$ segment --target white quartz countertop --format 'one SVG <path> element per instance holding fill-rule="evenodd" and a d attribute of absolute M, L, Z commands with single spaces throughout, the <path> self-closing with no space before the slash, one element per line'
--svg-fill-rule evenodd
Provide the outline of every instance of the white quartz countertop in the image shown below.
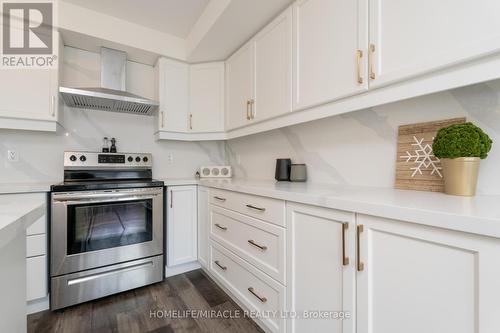
<path fill-rule="evenodd" d="M 159 178 L 156 180 L 163 181 L 165 186 L 173 186 L 192 185 L 196 185 L 199 183 L 199 179 L 191 178 Z"/>
<path fill-rule="evenodd" d="M 10 226 L 17 224 L 23 224 L 19 227 L 24 230 L 44 214 L 46 213 L 46 197 L 42 194 L 2 194 L 0 197 L 0 234 Z"/>
<path fill-rule="evenodd" d="M 199 185 L 269 197 L 295 202 L 354 212 L 449 229 L 496 237 L 500 237 L 500 196 L 487 196 L 465 197 L 452 196 L 441 193 L 399 190 L 386 188 L 361 187 L 338 185 L 329 185 L 265 181 L 225 180 L 205 180 L 199 180 Z"/>
<path fill-rule="evenodd" d="M 50 186 L 59 182 L 57 181 L 53 181 L 51 182 L 44 182 L 22 183 L 4 183 L 0 184 L 0 194 L 28 193 L 50 192 Z"/>

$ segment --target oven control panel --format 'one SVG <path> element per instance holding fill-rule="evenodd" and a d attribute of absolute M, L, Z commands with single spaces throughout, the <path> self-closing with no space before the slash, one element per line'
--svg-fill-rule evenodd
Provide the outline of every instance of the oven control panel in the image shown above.
<path fill-rule="evenodd" d="M 104 168 L 108 167 L 119 168 L 136 168 L 141 167 L 148 168 L 152 168 L 152 155 L 148 153 L 108 153 L 86 152 L 81 152 L 69 151 L 64 153 L 64 168 Z"/>

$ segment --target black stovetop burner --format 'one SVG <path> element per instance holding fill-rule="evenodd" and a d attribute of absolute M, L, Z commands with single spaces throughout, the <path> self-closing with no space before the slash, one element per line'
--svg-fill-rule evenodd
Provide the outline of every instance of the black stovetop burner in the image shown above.
<path fill-rule="evenodd" d="M 58 192 L 76 191 L 99 190 L 120 189 L 129 188 L 136 188 L 159 187 L 164 186 L 164 182 L 152 179 L 152 173 L 151 169 L 133 169 L 135 170 L 125 169 L 121 170 L 117 169 L 110 170 L 102 169 L 94 170 L 65 170 L 64 175 L 64 182 L 57 184 L 51 186 L 51 192 Z"/>

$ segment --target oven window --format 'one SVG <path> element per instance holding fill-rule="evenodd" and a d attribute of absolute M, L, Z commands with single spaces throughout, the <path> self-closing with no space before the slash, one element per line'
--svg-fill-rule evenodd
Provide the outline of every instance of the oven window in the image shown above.
<path fill-rule="evenodd" d="M 75 205 L 68 206 L 68 228 L 67 241 L 68 247 L 67 251 L 69 255 L 74 254 L 128 245 L 151 241 L 153 237 L 152 230 L 152 198 L 147 200 L 118 202 L 114 203 L 102 203 Z"/>

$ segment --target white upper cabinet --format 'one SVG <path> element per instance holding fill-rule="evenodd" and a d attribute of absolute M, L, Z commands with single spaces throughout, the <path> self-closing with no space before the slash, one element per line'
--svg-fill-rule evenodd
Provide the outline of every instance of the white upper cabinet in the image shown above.
<path fill-rule="evenodd" d="M 254 40 L 255 56 L 255 84 L 251 118 L 257 121 L 272 118 L 287 113 L 291 111 L 291 46 L 292 21 L 292 10 L 289 8 L 274 20 L 259 33 L 256 36 Z"/>
<path fill-rule="evenodd" d="M 419 333 L 423 332 L 436 333 L 444 332 L 463 333 L 479 332 L 484 333 L 498 332 L 500 281 L 500 266 L 498 262 L 498 253 L 500 253 L 500 240 L 404 222 L 362 215 L 358 215 L 359 245 L 359 261 L 362 265 L 357 274 L 357 333 Z"/>
<path fill-rule="evenodd" d="M 0 119 L 0 128 L 56 131 L 55 123 L 59 120 L 58 116 L 59 106 L 59 78 L 60 68 L 56 68 L 46 69 L 26 69 L 22 68 L 16 69 L 0 69 Z M 53 35 L 55 47 L 59 47 L 58 57 L 59 66 L 62 66 L 62 42 L 57 31 Z"/>
<path fill-rule="evenodd" d="M 373 57 L 373 72 L 375 79 L 371 81 L 370 86 L 374 87 L 383 85 L 468 60 L 500 50 L 500 22 L 497 15 L 500 11 L 500 2 L 496 0 L 448 0 L 444 1 L 424 0 L 412 0 L 402 2 L 398 0 L 370 0 L 370 43 L 374 46 Z"/>
<path fill-rule="evenodd" d="M 226 61 L 226 125 L 229 130 L 246 125 L 250 120 L 250 113 L 251 101 L 254 95 L 253 87 L 254 77 L 254 47 L 253 43 L 247 43 L 244 47 L 239 50 Z"/>
<path fill-rule="evenodd" d="M 189 131 L 198 132 L 219 132 L 224 131 L 224 62 L 215 62 L 213 63 L 199 64 L 190 66 L 190 110 L 188 122 L 189 126 Z"/>
<path fill-rule="evenodd" d="M 188 127 L 189 97 L 189 65 L 185 63 L 160 57 L 155 67 L 155 71 L 157 87 L 157 99 L 160 105 L 158 115 L 158 127 L 159 131 L 179 132 L 182 133 L 187 131 Z"/>
<path fill-rule="evenodd" d="M 366 76 L 367 68 L 367 0 L 354 0 L 350 1 L 338 0 L 298 0 L 293 7 L 294 30 L 293 35 L 293 110 L 300 110 L 364 91 L 368 88 L 368 81 Z"/>
<path fill-rule="evenodd" d="M 226 61 L 226 104 L 227 126 L 229 130 L 244 126 L 258 121 L 276 117 L 291 111 L 291 47 L 292 13 L 291 9 L 287 9 Z"/>

